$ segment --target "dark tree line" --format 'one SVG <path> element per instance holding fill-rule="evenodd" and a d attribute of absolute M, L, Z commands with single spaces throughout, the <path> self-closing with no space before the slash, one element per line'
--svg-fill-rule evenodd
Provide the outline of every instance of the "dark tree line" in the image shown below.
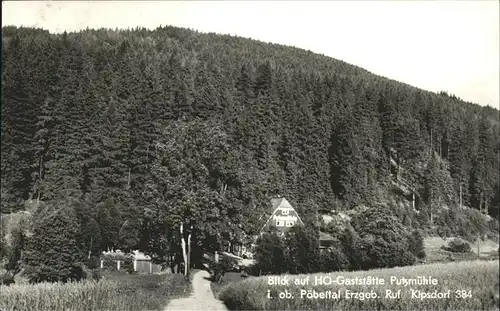
<path fill-rule="evenodd" d="M 150 249 L 164 245 L 153 232 L 176 234 L 179 223 L 194 227 L 195 244 L 212 245 L 224 234 L 233 236 L 256 231 L 271 196 L 280 194 L 294 201 L 302 214 L 342 209 L 384 200 L 387 192 L 394 184 L 407 186 L 417 196 L 417 208 L 431 212 L 444 204 L 451 206 L 462 204 L 498 216 L 499 168 L 499 110 L 468 103 L 444 93 L 435 94 L 378 76 L 349 64 L 299 49 L 235 37 L 201 33 L 173 27 L 162 27 L 153 31 L 142 29 L 115 31 L 101 29 L 55 35 L 39 29 L 2 27 L 2 125 L 1 176 L 2 214 L 23 210 L 26 200 L 48 203 L 70 198 L 79 202 L 75 212 L 82 227 L 100 228 L 99 237 L 92 238 L 90 233 L 81 232 L 83 248 L 101 249 L 135 247 Z"/>

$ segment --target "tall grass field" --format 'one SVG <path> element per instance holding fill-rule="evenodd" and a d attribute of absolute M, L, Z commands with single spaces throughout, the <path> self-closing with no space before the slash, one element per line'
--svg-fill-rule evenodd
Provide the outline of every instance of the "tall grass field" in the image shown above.
<path fill-rule="evenodd" d="M 188 296 L 191 291 L 191 284 L 185 281 L 182 275 L 178 274 L 146 275 L 129 275 L 116 273 L 107 276 L 98 282 L 94 281 L 88 281 L 69 283 L 44 283 L 32 285 L 25 284 L 6 286 L 1 286 L 0 293 L 0 310 L 5 311 L 15 310 L 20 311 L 62 311 L 70 310 L 74 311 L 93 310 L 119 311 L 130 310 L 138 311 L 143 310 L 163 310 L 169 300 L 174 298 Z"/>
<path fill-rule="evenodd" d="M 340 272 L 325 274 L 297 275 L 281 275 L 279 281 L 288 280 L 288 285 L 274 285 L 278 279 L 268 276 L 248 278 L 242 281 L 230 284 L 223 288 L 219 296 L 229 309 L 234 310 L 373 310 L 498 310 L 498 293 L 499 261 L 475 261 L 443 263 L 354 272 Z M 366 285 L 370 276 L 372 285 Z M 319 284 L 320 279 L 327 284 Z M 392 295 L 386 297 L 387 291 Z M 348 284 L 350 279 L 353 284 Z M 383 286 L 380 280 L 384 280 Z"/>

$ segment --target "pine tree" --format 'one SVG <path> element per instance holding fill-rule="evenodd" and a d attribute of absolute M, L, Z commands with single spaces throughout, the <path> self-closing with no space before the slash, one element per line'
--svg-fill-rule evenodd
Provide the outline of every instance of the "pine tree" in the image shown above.
<path fill-rule="evenodd" d="M 32 120 L 35 120 L 39 100 L 34 71 L 39 68 L 36 64 L 36 56 L 30 53 L 30 44 L 34 37 L 22 38 L 15 34 L 5 53 L 8 55 L 3 63 L 2 96 L 2 175 L 7 177 L 6 184 L 2 185 L 4 192 L 9 193 L 12 200 L 6 204 L 11 205 L 5 208 L 14 211 L 21 208 L 24 200 L 29 198 L 32 184 L 31 175 L 32 151 L 31 143 L 35 130 Z M 8 74 L 4 73 L 8 70 Z"/>
<path fill-rule="evenodd" d="M 435 213 L 441 209 L 443 205 L 448 205 L 454 203 L 454 196 L 453 183 L 449 173 L 447 163 L 440 159 L 435 151 L 427 162 L 425 173 L 425 192 L 424 196 L 428 207 L 428 211 L 432 225 L 433 223 Z"/>

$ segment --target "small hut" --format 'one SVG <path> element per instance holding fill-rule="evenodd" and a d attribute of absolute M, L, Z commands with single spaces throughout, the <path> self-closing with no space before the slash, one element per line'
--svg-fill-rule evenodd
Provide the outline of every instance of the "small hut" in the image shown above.
<path fill-rule="evenodd" d="M 136 250 L 136 251 L 133 252 L 133 257 L 134 271 L 140 274 L 148 274 L 159 273 L 161 270 L 161 265 L 156 264 L 152 263 L 151 258 L 148 256 Z"/>

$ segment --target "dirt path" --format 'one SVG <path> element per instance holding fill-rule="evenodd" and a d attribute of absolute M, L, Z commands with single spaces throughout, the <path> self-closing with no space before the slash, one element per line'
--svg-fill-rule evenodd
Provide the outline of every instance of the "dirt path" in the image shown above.
<path fill-rule="evenodd" d="M 202 310 L 211 311 L 226 311 L 228 310 L 223 303 L 215 298 L 211 289 L 209 280 L 210 274 L 206 271 L 202 270 L 197 272 L 193 277 L 192 283 L 193 285 L 193 293 L 190 297 L 172 300 L 165 309 L 165 311 L 204 311 Z"/>

